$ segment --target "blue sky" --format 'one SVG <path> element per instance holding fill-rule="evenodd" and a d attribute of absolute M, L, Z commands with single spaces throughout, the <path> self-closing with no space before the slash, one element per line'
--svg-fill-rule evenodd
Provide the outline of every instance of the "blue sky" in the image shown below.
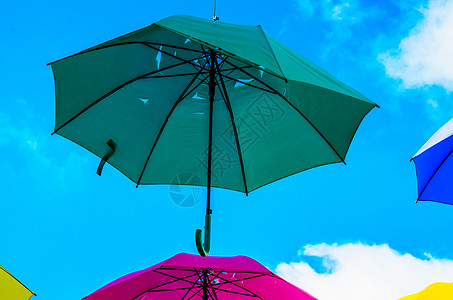
<path fill-rule="evenodd" d="M 213 190 L 213 228 L 212 255 L 247 255 L 276 270 L 316 296 L 315 273 L 292 273 L 280 263 L 308 263 L 316 271 L 334 274 L 344 258 L 374 250 L 375 256 L 404 257 L 398 254 L 410 253 L 420 265 L 443 264 L 447 266 L 453 259 L 453 240 L 451 232 L 452 206 L 426 202 L 415 204 L 416 194 L 415 168 L 409 159 L 453 114 L 453 57 L 446 54 L 453 44 L 453 1 L 376 1 L 340 0 L 226 1 L 218 0 L 217 13 L 221 21 L 247 25 L 262 25 L 267 32 L 380 105 L 367 116 L 358 131 L 346 158 L 347 165 L 337 164 L 316 168 L 279 181 L 252 192 L 248 197 L 238 192 Z M 51 136 L 54 120 L 54 86 L 52 70 L 45 64 L 137 29 L 174 14 L 186 14 L 208 19 L 212 17 L 213 1 L 81 1 L 43 1 L 10 1 L 2 3 L 0 23 L 2 29 L 1 66 L 0 147 L 1 231 L 0 264 L 20 279 L 42 299 L 79 299 L 119 276 L 146 267 L 180 252 L 196 253 L 193 237 L 195 229 L 203 226 L 204 201 L 190 208 L 180 208 L 171 201 L 168 186 L 147 186 L 136 189 L 134 183 L 110 166 L 105 167 L 102 178 L 94 174 L 100 159 L 60 136 Z M 407 289 L 395 291 L 394 296 L 422 289 L 428 282 L 407 282 L 402 275 L 399 284 Z M 382 277 L 398 264 L 389 264 Z M 338 249 L 346 249 L 344 256 L 335 254 Z M 412 264 L 400 266 L 412 270 Z M 383 288 L 376 283 L 377 292 Z"/>

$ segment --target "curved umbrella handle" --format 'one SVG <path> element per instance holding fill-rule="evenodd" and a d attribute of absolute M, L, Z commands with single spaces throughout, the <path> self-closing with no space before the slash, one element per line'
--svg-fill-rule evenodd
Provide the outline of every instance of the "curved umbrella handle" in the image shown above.
<path fill-rule="evenodd" d="M 210 249 L 210 244 L 211 224 L 211 215 L 207 214 L 206 216 L 205 214 L 205 241 L 203 245 L 201 236 L 202 234 L 202 229 L 197 229 L 195 235 L 195 237 L 197 249 L 199 253 L 202 257 L 206 257 L 209 253 Z"/>

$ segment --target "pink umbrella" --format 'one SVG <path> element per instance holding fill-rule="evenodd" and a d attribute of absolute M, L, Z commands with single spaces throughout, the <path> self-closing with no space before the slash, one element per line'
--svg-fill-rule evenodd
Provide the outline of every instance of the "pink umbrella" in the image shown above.
<path fill-rule="evenodd" d="M 164 261 L 146 269 L 126 275 L 108 284 L 82 299 L 89 300 L 150 300 L 154 299 L 183 300 L 197 299 L 230 300 L 254 299 L 269 300 L 275 299 L 298 300 L 310 300 L 317 299 L 301 289 L 287 282 L 273 273 L 256 261 L 245 256 L 227 257 L 204 257 L 184 253 L 180 253 Z"/>

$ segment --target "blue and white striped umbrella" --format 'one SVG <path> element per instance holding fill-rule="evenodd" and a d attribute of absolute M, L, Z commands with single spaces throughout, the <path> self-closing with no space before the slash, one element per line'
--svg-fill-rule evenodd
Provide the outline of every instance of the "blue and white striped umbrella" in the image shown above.
<path fill-rule="evenodd" d="M 453 119 L 451 119 L 429 139 L 426 143 L 414 156 L 411 160 L 414 161 L 416 167 L 418 186 L 418 196 L 417 201 L 431 201 L 444 203 L 453 205 Z"/>

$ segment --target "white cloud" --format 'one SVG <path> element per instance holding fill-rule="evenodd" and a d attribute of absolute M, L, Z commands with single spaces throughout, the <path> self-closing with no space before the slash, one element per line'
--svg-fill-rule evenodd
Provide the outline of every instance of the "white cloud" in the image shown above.
<path fill-rule="evenodd" d="M 332 11 L 333 11 L 332 15 L 332 19 L 342 20 L 343 18 L 343 12 L 345 8 L 349 8 L 350 7 L 349 3 L 345 3 L 342 5 L 337 5 L 333 7 Z"/>
<path fill-rule="evenodd" d="M 354 23 L 361 18 L 362 14 L 361 10 L 358 8 L 358 4 L 354 2 L 352 6 L 350 1 L 340 0 L 326 0 L 321 2 L 320 1 L 323 15 L 326 20 L 343 21 L 348 21 Z"/>
<path fill-rule="evenodd" d="M 32 132 L 32 127 L 25 122 L 21 120 L 12 120 L 8 115 L 0 113 L 0 148 L 3 147 L 9 146 L 13 144 L 17 145 L 18 147 L 36 150 L 37 142 L 35 133 Z"/>
<path fill-rule="evenodd" d="M 308 18 L 312 16 L 314 12 L 314 6 L 313 1 L 309 0 L 297 0 L 297 4 L 299 11 L 303 17 Z"/>
<path fill-rule="evenodd" d="M 311 17 L 314 13 L 316 8 L 317 10 L 318 8 L 324 20 L 329 21 L 343 21 L 343 23 L 356 23 L 364 14 L 360 8 L 356 0 L 324 0 L 320 1 L 306 0 L 296 0 L 297 6 L 300 12 L 303 17 Z"/>
<path fill-rule="evenodd" d="M 426 259 L 420 259 L 408 254 L 401 254 L 386 245 L 365 245 L 361 243 L 337 244 L 329 245 L 328 244 L 306 245 L 299 254 L 300 255 L 322 258 L 322 263 L 327 272 L 318 274 L 307 262 L 300 262 L 282 263 L 277 266 L 276 273 L 290 282 L 300 287 L 320 300 L 344 300 L 374 300 L 397 299 L 404 296 L 418 292 L 433 282 L 453 282 L 453 260 L 437 259 L 426 253 Z"/>
<path fill-rule="evenodd" d="M 453 0 L 431 0 L 427 8 L 422 8 L 423 19 L 411 30 L 408 36 L 402 39 L 397 50 L 390 50 L 380 54 L 378 59 L 384 64 L 388 76 L 397 79 L 401 79 L 405 88 L 414 88 L 433 85 L 438 85 L 443 87 L 448 91 L 453 91 Z"/>
<path fill-rule="evenodd" d="M 435 110 L 438 106 L 438 102 L 436 100 L 430 99 L 427 101 L 429 105 L 431 105 Z"/>
<path fill-rule="evenodd" d="M 41 180 L 45 181 L 51 185 L 56 185 L 62 187 L 71 183 L 66 179 L 75 177 L 87 165 L 88 161 L 87 157 L 82 157 L 73 151 L 69 151 L 62 145 L 56 141 L 57 138 L 50 135 L 51 130 L 50 125 L 47 131 L 42 119 L 37 116 L 29 107 L 28 103 L 23 99 L 20 98 L 10 101 L 9 110 L 5 113 L 0 110 L 0 150 L 5 151 L 6 155 L 4 162 L 0 166 L 0 170 L 15 176 L 28 176 L 33 178 L 33 181 Z M 17 172 L 17 174 L 11 174 L 11 172 Z"/>

